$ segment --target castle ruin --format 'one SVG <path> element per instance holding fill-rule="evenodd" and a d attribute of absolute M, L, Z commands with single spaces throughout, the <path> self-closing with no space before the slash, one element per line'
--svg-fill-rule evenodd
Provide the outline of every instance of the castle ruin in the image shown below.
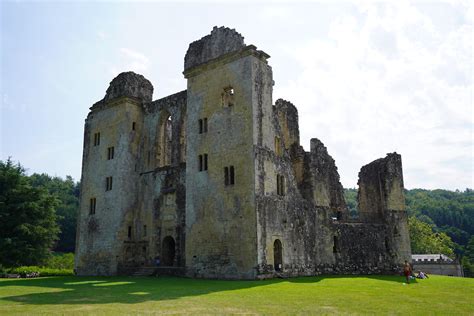
<path fill-rule="evenodd" d="M 358 218 L 352 218 L 348 211 L 335 162 L 319 139 L 311 139 L 310 151 L 306 152 L 300 144 L 297 108 L 291 103 L 279 98 L 274 104 L 272 98 L 273 81 L 272 69 L 268 64 L 269 55 L 252 45 L 246 45 L 242 36 L 233 29 L 215 27 L 210 34 L 190 44 L 185 57 L 183 74 L 187 80 L 187 90 L 153 101 L 153 85 L 141 75 L 130 72 L 122 73 L 112 80 L 104 98 L 92 106 L 85 122 L 80 209 L 78 220 L 75 267 L 78 275 L 106 275 L 129 274 L 142 268 L 155 266 L 155 257 L 160 256 L 162 269 L 192 277 L 236 279 L 250 279 L 300 275 L 395 273 L 411 255 L 404 195 L 401 156 L 393 153 L 364 166 L 359 173 Z"/>

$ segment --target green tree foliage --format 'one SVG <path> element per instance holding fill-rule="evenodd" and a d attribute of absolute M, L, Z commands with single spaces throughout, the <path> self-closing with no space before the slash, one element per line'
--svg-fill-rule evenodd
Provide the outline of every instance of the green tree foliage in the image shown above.
<path fill-rule="evenodd" d="M 57 199 L 42 188 L 32 186 L 29 178 L 25 175 L 25 171 L 20 164 L 15 164 L 9 159 L 5 162 L 0 160 L 0 221 L 1 225 L 0 234 L 0 264 L 6 266 L 34 265 L 43 263 L 50 254 L 50 249 L 58 238 L 59 229 L 55 212 L 58 203 Z"/>
<path fill-rule="evenodd" d="M 30 178 L 31 182 L 34 187 L 43 188 L 58 199 L 59 203 L 56 209 L 56 212 L 58 216 L 58 221 L 61 231 L 59 238 L 54 250 L 58 252 L 75 252 L 76 221 L 77 213 L 79 206 L 79 183 L 75 183 L 71 176 L 67 176 L 65 180 L 58 177 L 52 177 L 44 173 L 42 174 L 33 174 Z"/>
<path fill-rule="evenodd" d="M 451 257 L 454 257 L 454 244 L 449 236 L 444 233 L 440 232 L 435 232 L 430 225 L 421 221 L 413 216 L 408 218 L 411 243 L 412 253 L 421 254 L 435 254 L 440 253 L 445 254 Z"/>

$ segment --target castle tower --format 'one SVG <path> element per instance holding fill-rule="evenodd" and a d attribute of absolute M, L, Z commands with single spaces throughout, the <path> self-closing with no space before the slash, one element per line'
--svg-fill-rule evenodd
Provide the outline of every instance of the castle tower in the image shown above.
<path fill-rule="evenodd" d="M 120 252 L 124 240 L 132 239 L 136 229 L 133 225 L 124 225 L 124 219 L 131 216 L 136 206 L 137 195 L 136 186 L 138 179 L 138 173 L 136 169 L 141 128 L 143 120 L 143 104 L 152 100 L 153 86 L 147 79 L 132 72 L 120 73 L 116 78 L 112 80 L 104 98 L 92 106 L 85 122 L 80 207 L 77 230 L 76 244 L 75 269 L 79 275 L 113 275 L 117 273 L 117 266 L 123 259 Z"/>
<path fill-rule="evenodd" d="M 266 61 L 269 56 L 252 45 L 245 45 L 243 37 L 233 29 L 215 27 L 210 34 L 195 42 L 191 43 L 186 55 L 184 75 L 187 79 L 187 121 L 186 212 L 186 266 L 189 275 L 200 277 L 255 278 L 257 261 L 257 245 L 255 194 L 256 173 L 255 168 L 255 146 L 271 140 L 264 137 L 267 131 L 262 128 L 264 119 L 270 121 L 272 108 L 271 104 L 272 72 Z"/>

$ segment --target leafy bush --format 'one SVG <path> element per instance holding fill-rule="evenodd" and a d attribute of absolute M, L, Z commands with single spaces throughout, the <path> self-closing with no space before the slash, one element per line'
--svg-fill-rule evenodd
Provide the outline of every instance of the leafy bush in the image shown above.
<path fill-rule="evenodd" d="M 73 269 L 74 267 L 74 254 L 72 253 L 55 253 L 45 261 L 44 267 L 54 269 Z"/>
<path fill-rule="evenodd" d="M 67 276 L 74 275 L 74 274 L 72 269 L 61 269 L 47 268 L 35 266 L 20 266 L 22 267 L 13 268 L 9 270 L 9 273 L 14 274 L 19 274 L 23 277 L 24 277 L 29 274 L 36 273 L 34 272 L 39 273 L 40 276 Z"/>

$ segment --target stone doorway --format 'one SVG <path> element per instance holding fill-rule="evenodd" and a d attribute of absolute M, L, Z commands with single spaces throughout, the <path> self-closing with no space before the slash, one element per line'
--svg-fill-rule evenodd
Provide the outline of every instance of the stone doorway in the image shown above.
<path fill-rule="evenodd" d="M 163 266 L 172 266 L 174 265 L 175 251 L 175 241 L 172 236 L 168 236 L 163 239 L 162 248 L 162 262 Z"/>
<path fill-rule="evenodd" d="M 280 240 L 278 239 L 277 238 L 274 242 L 273 250 L 274 256 L 274 267 L 275 271 L 281 271 L 283 266 L 282 257 L 282 244 Z"/>

